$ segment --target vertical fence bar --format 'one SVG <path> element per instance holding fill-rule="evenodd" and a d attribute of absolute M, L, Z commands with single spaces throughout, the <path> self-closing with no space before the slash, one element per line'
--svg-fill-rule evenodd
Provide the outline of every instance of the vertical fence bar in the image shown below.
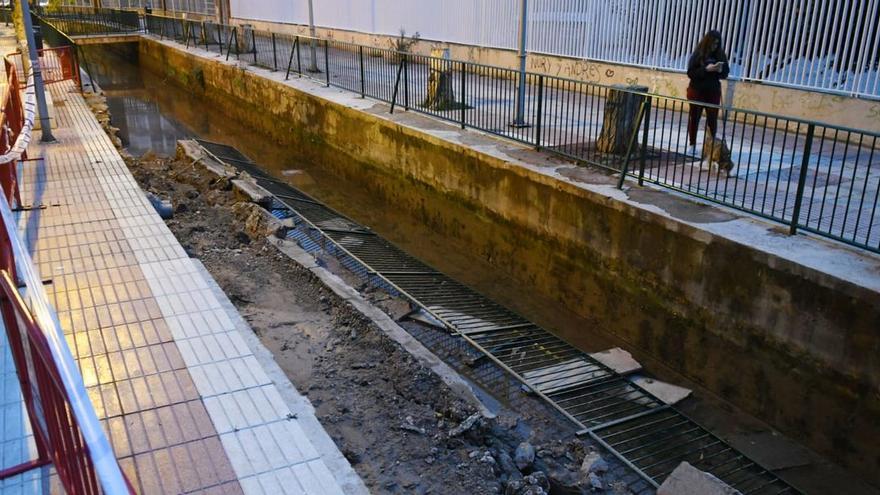
<path fill-rule="evenodd" d="M 301 54 L 301 45 L 298 35 L 296 38 L 296 48 L 297 66 L 297 70 L 300 78 L 301 77 L 302 77 Z"/>
<path fill-rule="evenodd" d="M 405 62 L 405 58 L 401 58 L 400 64 L 399 64 L 397 72 L 396 79 L 393 89 L 392 97 L 391 102 L 390 113 L 393 114 L 396 104 L 397 97 L 399 90 L 399 86 L 403 70 L 403 66 Z"/>
<path fill-rule="evenodd" d="M 202 23 L 201 32 L 204 42 L 206 51 L 210 51 L 208 36 L 208 31 L 206 25 L 207 24 L 203 21 Z"/>
<path fill-rule="evenodd" d="M 289 57 L 286 73 L 285 80 L 289 80 L 290 71 L 291 71 L 294 54 L 297 51 L 298 47 L 299 40 L 298 36 L 294 38 L 294 42 L 291 47 L 291 51 Z"/>
<path fill-rule="evenodd" d="M 228 62 L 231 52 L 233 43 L 237 45 L 237 38 L 236 31 L 237 33 L 237 28 L 233 27 L 232 29 L 232 33 L 230 36 L 229 42 L 228 42 L 226 59 Z"/>
<path fill-rule="evenodd" d="M 643 181 L 646 164 L 649 135 L 649 131 L 651 111 L 651 98 L 646 95 L 643 121 L 643 126 L 642 143 L 640 157 L 640 164 L 638 180 L 639 186 L 643 186 Z"/>
<path fill-rule="evenodd" d="M 408 64 L 409 66 L 408 54 L 404 53 L 403 56 L 403 66 L 404 74 L 403 72 L 404 96 L 404 107 L 407 112 L 410 108 L 409 101 L 409 75 Z"/>
<path fill-rule="evenodd" d="M 272 32 L 271 35 L 273 54 L 273 70 L 278 71 L 277 52 L 276 36 L 275 32 Z"/>
<path fill-rule="evenodd" d="M 324 41 L 324 50 L 325 72 L 325 76 L 326 84 L 329 88 L 330 84 L 329 57 L 329 42 L 326 38 Z"/>
<path fill-rule="evenodd" d="M 807 130 L 807 134 L 806 138 L 796 194 L 794 208 L 790 225 L 790 235 L 796 234 L 803 198 L 804 190 L 807 174 L 807 170 L 810 157 L 815 128 L 815 124 L 809 123 Z"/>
<path fill-rule="evenodd" d="M 535 119 L 536 123 L 535 136 L 535 149 L 540 150 L 542 143 L 543 104 L 544 94 L 544 74 L 538 76 L 537 109 Z"/>
<path fill-rule="evenodd" d="M 359 61 L 360 73 L 361 93 L 361 97 L 365 99 L 365 72 L 363 52 L 363 47 L 361 44 L 359 47 Z"/>
<path fill-rule="evenodd" d="M 466 82 L 466 76 L 467 72 L 466 67 L 466 62 L 462 61 L 461 64 L 461 83 L 460 92 L 461 96 L 460 111 L 460 125 L 463 130 L 466 126 Z"/>
<path fill-rule="evenodd" d="M 620 177 L 618 183 L 618 189 L 622 189 L 628 170 L 631 159 L 631 153 L 637 139 L 638 133 L 644 117 L 645 111 L 645 101 L 643 101 L 640 107 L 638 114 L 637 121 L 629 138 L 623 165 L 621 168 Z"/>

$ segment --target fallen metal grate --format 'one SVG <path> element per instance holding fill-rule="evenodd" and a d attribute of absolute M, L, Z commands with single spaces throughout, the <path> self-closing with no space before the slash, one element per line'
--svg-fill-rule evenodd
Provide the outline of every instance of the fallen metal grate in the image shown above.
<path fill-rule="evenodd" d="M 589 434 L 600 443 L 615 453 L 643 476 L 660 484 L 680 462 L 687 461 L 699 469 L 711 473 L 745 495 L 794 494 L 798 492 L 771 473 L 746 457 L 721 439 L 670 407 L 666 407 L 649 414 L 642 414 L 591 429 Z"/>
<path fill-rule="evenodd" d="M 274 196 L 270 209 L 275 217 L 293 219 L 294 225 L 287 235 L 309 252 L 323 251 L 339 259 L 343 266 L 370 282 L 406 299 L 430 314 L 471 346 L 522 383 L 575 424 L 581 434 L 588 434 L 655 489 L 681 461 L 685 461 L 716 476 L 745 494 L 795 494 L 799 492 L 716 436 L 635 384 L 585 353 L 505 307 L 478 293 L 411 256 L 364 227 L 289 185 L 270 176 L 234 148 L 221 144 L 198 140 L 203 147 L 216 158 L 248 174 Z"/>

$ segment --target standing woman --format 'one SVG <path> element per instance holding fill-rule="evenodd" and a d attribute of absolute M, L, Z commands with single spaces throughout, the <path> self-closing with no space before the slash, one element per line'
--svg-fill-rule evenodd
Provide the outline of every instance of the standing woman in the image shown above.
<path fill-rule="evenodd" d="M 688 63 L 688 75 L 690 82 L 687 91 L 687 99 L 694 101 L 719 105 L 721 100 L 721 79 L 727 79 L 729 72 L 728 56 L 723 51 L 720 32 L 712 30 L 707 32 L 697 46 Z M 697 131 L 704 108 L 710 133 L 715 137 L 717 129 L 718 108 L 708 107 L 691 103 L 689 114 L 688 133 L 690 145 L 695 148 Z"/>

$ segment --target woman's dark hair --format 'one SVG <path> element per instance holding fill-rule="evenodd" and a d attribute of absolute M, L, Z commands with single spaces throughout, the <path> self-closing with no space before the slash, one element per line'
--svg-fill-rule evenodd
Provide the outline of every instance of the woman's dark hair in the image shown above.
<path fill-rule="evenodd" d="M 700 60 L 705 60 L 710 56 L 714 56 L 717 60 L 726 61 L 727 57 L 723 49 L 722 44 L 721 33 L 716 30 L 711 30 L 706 33 L 698 44 L 694 52 Z M 713 43 L 717 41 L 718 43 L 717 48 L 713 49 Z"/>

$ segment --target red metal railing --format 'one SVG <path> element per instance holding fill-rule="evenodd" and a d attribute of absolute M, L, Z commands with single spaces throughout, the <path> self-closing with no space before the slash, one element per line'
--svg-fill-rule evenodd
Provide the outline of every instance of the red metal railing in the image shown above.
<path fill-rule="evenodd" d="M 73 46 L 58 46 L 38 50 L 38 54 L 42 76 L 45 84 L 50 84 L 68 80 L 75 80 L 79 86 L 80 80 L 79 66 L 75 51 Z M 22 52 L 15 52 L 6 56 L 13 64 L 16 70 L 19 81 L 23 83 L 26 78 L 24 71 L 23 56 Z"/>
<path fill-rule="evenodd" d="M 90 456 L 77 423 L 73 415 L 45 336 L 31 314 L 8 271 L 4 269 L 0 273 L 0 307 L 27 412 L 30 419 L 38 454 L 38 458 L 0 471 L 0 479 L 41 466 L 52 463 L 55 467 L 63 485 L 68 493 L 98 493 L 98 486 Z"/>
<path fill-rule="evenodd" d="M 2 96 L 2 116 L 0 116 L 0 149 L 4 154 L 12 149 L 21 132 L 24 125 L 24 114 L 20 91 L 18 72 L 11 61 L 6 57 L 4 64 L 7 76 L 7 83 Z M 0 162 L 0 184 L 7 201 L 11 203 L 14 199 L 20 205 L 20 198 L 17 183 L 15 160 Z M 25 151 L 19 159 L 27 159 Z"/>
<path fill-rule="evenodd" d="M 28 139 L 20 139 L 31 131 L 34 117 L 32 109 L 25 109 L 20 93 L 19 74 L 13 61 L 6 57 L 5 62 L 8 86 L 2 97 L 3 113 L 0 122 L 0 175 L 5 200 L 0 203 L 0 308 L 24 403 L 32 430 L 37 453 L 36 459 L 0 469 L 0 480 L 41 466 L 52 465 L 67 494 L 133 494 L 134 490 L 122 471 L 90 402 L 80 374 L 66 345 L 58 320 L 50 306 L 27 250 L 18 233 L 11 205 L 22 206 L 18 191 L 16 165 L 23 157 Z M 78 76 L 75 59 L 67 58 L 60 51 L 44 58 L 60 61 L 47 72 L 53 80 Z M 20 287 L 27 291 L 27 298 L 22 297 Z"/>

